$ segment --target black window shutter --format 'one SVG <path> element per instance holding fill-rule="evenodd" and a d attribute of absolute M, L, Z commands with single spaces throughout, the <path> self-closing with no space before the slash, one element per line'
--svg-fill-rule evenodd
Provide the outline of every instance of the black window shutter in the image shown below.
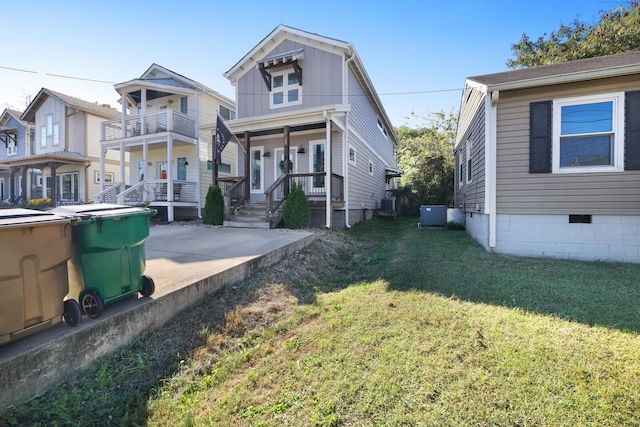
<path fill-rule="evenodd" d="M 534 102 L 530 104 L 530 145 L 529 149 L 530 161 L 530 173 L 551 173 L 551 163 L 552 135 L 551 121 L 552 101 L 544 101 L 542 102 Z"/>
<path fill-rule="evenodd" d="M 625 170 L 640 170 L 640 91 L 625 92 Z"/>

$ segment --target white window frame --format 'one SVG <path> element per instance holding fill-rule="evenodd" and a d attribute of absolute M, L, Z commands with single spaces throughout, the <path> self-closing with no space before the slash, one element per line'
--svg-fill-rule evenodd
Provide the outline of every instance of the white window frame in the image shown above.
<path fill-rule="evenodd" d="M 350 165 L 356 166 L 357 157 L 357 153 L 356 149 L 353 145 L 349 144 L 348 150 L 348 161 Z M 351 155 L 353 152 L 353 160 Z"/>
<path fill-rule="evenodd" d="M 47 135 L 46 126 L 41 126 L 40 129 L 40 147 L 42 148 L 46 148 L 47 146 Z"/>
<path fill-rule="evenodd" d="M 388 139 L 388 134 L 382 122 L 378 116 L 377 120 L 377 124 L 378 128 L 387 139 Z"/>
<path fill-rule="evenodd" d="M 557 174 L 574 173 L 615 172 L 622 172 L 624 169 L 624 92 L 618 92 L 605 94 L 557 99 L 553 101 L 552 155 L 552 172 Z M 613 165 L 608 165 L 560 168 L 560 148 L 561 126 L 561 111 L 563 106 L 577 105 L 601 102 L 607 102 L 612 101 L 612 117 L 613 149 Z"/>
<path fill-rule="evenodd" d="M 7 156 L 12 156 L 17 155 L 17 140 L 13 139 L 9 141 L 8 140 L 7 149 Z"/>
<path fill-rule="evenodd" d="M 259 182 L 260 187 L 255 189 L 251 187 L 250 194 L 262 194 L 264 191 L 264 178 L 265 174 L 264 153 L 264 146 L 257 146 L 255 147 L 251 147 L 250 150 L 251 152 L 249 157 L 251 162 L 253 162 L 253 154 L 256 150 L 260 152 L 260 184 Z M 250 186 L 253 182 L 253 167 L 252 163 L 249 168 L 250 174 Z"/>
<path fill-rule="evenodd" d="M 465 167 L 466 165 L 465 175 L 466 183 L 469 184 L 472 182 L 472 170 L 471 165 L 472 167 L 472 158 L 471 154 L 472 148 L 472 143 L 470 140 L 466 140 L 466 155 L 465 160 L 466 158 Z"/>
<path fill-rule="evenodd" d="M 459 150 L 458 153 L 458 178 L 459 188 L 462 188 L 464 184 L 464 175 L 465 177 L 464 169 L 463 164 L 464 166 L 464 161 L 463 150 Z"/>
<path fill-rule="evenodd" d="M 301 104 L 303 92 L 302 91 L 303 86 L 298 83 L 290 84 L 288 82 L 288 74 L 295 74 L 291 68 L 287 68 L 286 70 L 272 73 L 271 78 L 271 91 L 269 94 L 270 109 L 274 109 L 297 105 Z M 298 89 L 298 100 L 291 102 L 288 101 L 288 91 L 294 89 Z M 276 76 L 283 76 L 283 83 L 282 87 L 274 88 L 273 82 Z M 273 100 L 276 93 L 282 93 L 283 97 L 283 102 L 280 104 L 274 104 Z"/>
<path fill-rule="evenodd" d="M 57 146 L 60 145 L 59 134 L 59 123 L 55 123 L 53 124 L 52 135 L 52 144 L 53 146 Z"/>
<path fill-rule="evenodd" d="M 53 116 L 52 114 L 48 114 L 47 116 L 46 114 L 46 130 L 47 136 L 52 136 L 53 134 Z"/>
<path fill-rule="evenodd" d="M 326 140 L 313 140 L 309 142 L 309 171 L 313 173 L 314 172 L 314 161 L 313 163 L 315 152 L 316 152 L 315 147 L 319 145 L 323 145 L 323 157 L 324 155 L 323 164 L 323 171 L 317 171 L 325 173 L 325 179 L 323 182 L 322 186 L 315 186 L 315 179 L 312 178 L 312 191 L 317 192 L 326 189 L 326 173 L 327 169 L 326 148 Z"/>

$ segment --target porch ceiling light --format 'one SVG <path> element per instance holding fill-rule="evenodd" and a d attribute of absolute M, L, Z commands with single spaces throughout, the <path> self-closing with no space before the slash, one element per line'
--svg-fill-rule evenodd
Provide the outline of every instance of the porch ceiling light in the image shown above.
<path fill-rule="evenodd" d="M 299 154 L 303 154 L 305 153 L 305 149 L 303 145 L 301 144 L 298 149 L 297 151 Z"/>

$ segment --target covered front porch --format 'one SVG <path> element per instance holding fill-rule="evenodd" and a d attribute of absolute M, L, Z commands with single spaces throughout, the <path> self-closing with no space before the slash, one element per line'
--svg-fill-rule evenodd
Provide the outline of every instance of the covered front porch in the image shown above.
<path fill-rule="evenodd" d="M 336 106 L 330 109 L 318 109 L 266 117 L 230 121 L 228 124 L 238 142 L 239 171 L 244 171 L 243 176 L 219 178 L 215 180 L 222 190 L 225 201 L 225 224 L 236 224 L 242 217 L 243 211 L 251 211 L 250 219 L 264 227 L 273 228 L 280 224 L 283 208 L 293 182 L 301 184 L 312 211 L 312 225 L 332 227 L 334 212 L 346 209 L 347 202 L 346 191 L 347 160 L 345 126 L 346 109 Z"/>
<path fill-rule="evenodd" d="M 174 102 L 178 103 L 182 92 L 165 92 L 134 86 L 123 90 L 123 100 L 129 100 L 131 108 L 138 106 L 139 114 L 127 115 L 128 109 L 123 107 L 122 119 L 103 122 L 101 128 L 100 178 L 101 188 L 93 201 L 103 203 L 113 203 L 136 206 L 141 205 L 166 208 L 168 221 L 174 221 L 176 210 L 184 210 L 191 216 L 198 217 L 201 211 L 199 142 L 196 118 L 172 109 Z M 119 159 L 123 179 L 110 185 L 104 175 L 105 165 L 110 157 Z M 125 159 L 127 155 L 130 167 L 128 176 L 124 172 Z"/>
<path fill-rule="evenodd" d="M 8 202 L 13 205 L 33 199 L 47 198 L 51 199 L 51 208 L 59 205 L 79 203 L 85 200 L 86 188 L 83 184 L 85 180 L 86 170 L 92 162 L 78 153 L 64 152 L 57 152 L 30 156 L 0 162 L 0 168 L 9 171 L 9 195 Z M 15 182 L 21 183 L 18 187 Z M 15 191 L 19 187 L 19 192 Z"/>

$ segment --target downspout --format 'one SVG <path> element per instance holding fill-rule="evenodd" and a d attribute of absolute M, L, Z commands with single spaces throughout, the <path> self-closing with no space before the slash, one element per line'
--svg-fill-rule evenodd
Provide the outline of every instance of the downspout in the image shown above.
<path fill-rule="evenodd" d="M 197 113 L 195 118 L 196 122 L 195 125 L 196 133 L 196 188 L 197 212 L 198 218 L 202 218 L 201 193 L 201 182 L 200 165 L 201 161 L 200 150 L 200 126 L 199 128 L 200 120 L 200 109 L 201 101 L 200 92 L 196 91 L 196 105 Z M 202 89 L 202 93 L 204 93 L 204 89 Z"/>
<path fill-rule="evenodd" d="M 325 183 L 325 193 L 326 191 L 325 201 L 326 205 L 325 210 L 325 227 L 329 229 L 331 228 L 332 211 L 331 200 L 332 168 L 331 134 L 331 121 L 326 110 L 322 113 L 325 120 L 325 137 L 326 141 L 325 158 L 325 171 L 326 176 Z"/>
<path fill-rule="evenodd" d="M 349 186 L 348 169 L 349 165 L 347 160 L 348 158 L 349 134 L 349 112 L 345 112 L 345 128 L 343 142 L 343 160 L 344 182 L 344 195 L 345 217 L 345 228 L 351 228 L 349 220 Z M 344 89 L 343 104 L 348 104 L 349 100 L 348 84 L 349 64 L 356 58 L 352 51 L 351 54 L 345 62 L 344 77 Z"/>
<path fill-rule="evenodd" d="M 485 99 L 486 117 L 487 122 L 485 125 L 485 160 L 486 164 L 485 181 L 485 186 L 487 209 L 487 213 L 489 216 L 489 248 L 493 250 L 496 246 L 497 236 L 497 212 L 496 201 L 497 173 L 496 169 L 497 165 L 496 161 L 497 149 L 497 107 L 499 99 L 499 91 L 495 90 L 488 93 Z"/>

